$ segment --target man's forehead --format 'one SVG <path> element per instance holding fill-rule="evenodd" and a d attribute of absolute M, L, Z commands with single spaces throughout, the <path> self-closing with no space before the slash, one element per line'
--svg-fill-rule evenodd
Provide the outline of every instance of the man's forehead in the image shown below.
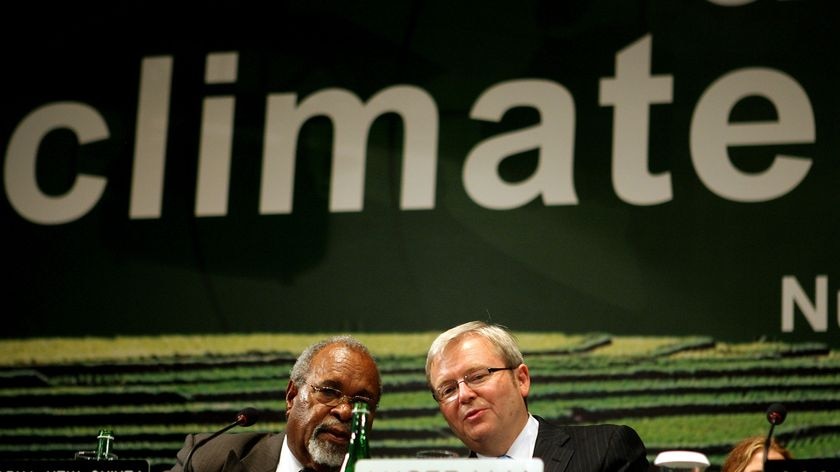
<path fill-rule="evenodd" d="M 455 357 L 462 358 L 466 356 L 478 358 L 496 358 L 500 357 L 499 350 L 491 341 L 479 335 L 471 334 L 456 339 L 449 343 L 441 352 L 441 358 L 450 358 Z"/>
<path fill-rule="evenodd" d="M 340 367 L 349 364 L 357 364 L 360 358 L 369 358 L 364 352 L 350 346 L 334 343 L 326 346 L 322 349 L 312 358 L 311 367 L 313 369 L 319 366 L 329 368 L 334 367 Z"/>
<path fill-rule="evenodd" d="M 473 335 L 468 338 L 460 338 L 446 346 L 431 364 L 431 372 L 433 377 L 437 377 L 442 374 L 449 375 L 455 374 L 460 375 L 475 369 L 493 367 L 502 362 L 503 358 L 494 345 L 482 337 Z"/>
<path fill-rule="evenodd" d="M 310 381 L 333 387 L 343 387 L 348 383 L 355 381 L 368 381 L 374 384 L 377 383 L 375 365 L 373 359 L 362 351 L 340 344 L 332 344 L 325 347 L 314 356 L 311 363 L 309 376 Z"/>

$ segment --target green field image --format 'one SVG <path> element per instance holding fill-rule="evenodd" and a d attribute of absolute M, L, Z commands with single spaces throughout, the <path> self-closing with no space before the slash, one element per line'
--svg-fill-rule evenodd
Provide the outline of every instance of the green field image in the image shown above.
<path fill-rule="evenodd" d="M 188 432 L 212 432 L 232 422 L 236 411 L 249 405 L 264 411 L 259 424 L 239 430 L 283 431 L 284 391 L 295 356 L 307 345 L 324 337 L 317 334 L 181 336 L 0 340 L 0 458 L 71 459 L 76 451 L 94 449 L 99 428 L 110 428 L 115 434 L 114 452 L 122 459 L 147 458 L 155 471 L 168 469 Z M 799 458 L 840 457 L 840 353 L 823 345 L 758 342 L 731 344 L 704 338 L 668 337 L 621 337 L 604 334 L 516 333 L 533 377 L 529 406 L 533 413 L 569 424 L 612 423 L 630 425 L 639 432 L 647 447 L 651 461 L 662 450 L 685 449 L 704 452 L 717 470 L 732 444 L 749 435 L 767 435 L 766 407 L 779 401 L 789 409 L 787 419 L 774 433 Z M 446 449 L 465 455 L 464 447 L 450 432 L 424 382 L 425 351 L 437 333 L 357 334 L 378 359 L 385 388 L 370 439 L 373 457 L 412 457 L 421 450 Z"/>

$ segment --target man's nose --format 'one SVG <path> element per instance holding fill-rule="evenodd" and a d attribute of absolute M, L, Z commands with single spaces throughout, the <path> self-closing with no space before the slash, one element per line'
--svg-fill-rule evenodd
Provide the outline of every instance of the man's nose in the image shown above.
<path fill-rule="evenodd" d="M 352 417 L 352 411 L 353 407 L 350 401 L 341 401 L 337 406 L 333 407 L 333 411 L 335 416 L 339 419 L 345 422 L 349 421 Z"/>
<path fill-rule="evenodd" d="M 478 395 L 476 393 L 466 382 L 462 381 L 458 383 L 458 398 L 461 403 L 466 403 L 470 401 Z"/>

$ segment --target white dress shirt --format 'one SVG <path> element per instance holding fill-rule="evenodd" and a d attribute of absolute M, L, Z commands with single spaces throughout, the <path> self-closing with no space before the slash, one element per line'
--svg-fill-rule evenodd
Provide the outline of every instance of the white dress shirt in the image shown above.
<path fill-rule="evenodd" d="M 503 455 L 510 458 L 519 459 L 532 459 L 539 428 L 539 422 L 530 414 L 525 426 L 506 453 Z M 480 458 L 493 458 L 496 456 L 487 456 L 480 454 L 476 455 Z M 286 472 L 280 471 L 277 472 Z"/>
<path fill-rule="evenodd" d="M 294 455 L 287 444 L 288 439 L 285 435 L 284 438 L 279 461 L 277 467 L 276 472 L 300 472 L 304 467 Z"/>

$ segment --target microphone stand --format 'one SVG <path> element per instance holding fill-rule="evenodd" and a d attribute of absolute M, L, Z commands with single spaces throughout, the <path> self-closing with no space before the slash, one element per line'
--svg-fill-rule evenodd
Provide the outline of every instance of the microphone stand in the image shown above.
<path fill-rule="evenodd" d="M 196 443 L 191 449 L 184 463 L 183 472 L 192 472 L 191 464 L 191 460 L 195 451 L 211 440 L 237 426 L 250 426 L 257 422 L 259 413 L 256 409 L 249 407 L 240 411 L 232 423 Z"/>

